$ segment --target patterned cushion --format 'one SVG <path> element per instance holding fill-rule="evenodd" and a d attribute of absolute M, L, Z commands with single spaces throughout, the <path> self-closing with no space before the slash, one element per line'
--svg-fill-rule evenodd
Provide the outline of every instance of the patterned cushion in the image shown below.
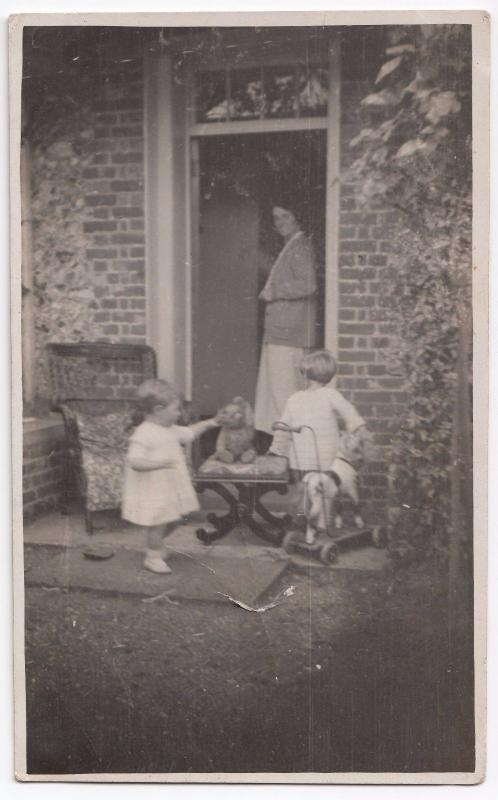
<path fill-rule="evenodd" d="M 287 459 L 279 456 L 258 456 L 253 463 L 249 464 L 236 463 L 234 464 L 226 464 L 217 460 L 212 457 L 208 458 L 200 467 L 197 474 L 199 478 L 223 478 L 233 480 L 242 480 L 246 478 L 254 480 L 259 478 L 264 479 L 273 478 L 276 480 L 287 480 L 288 476 L 288 466 Z"/>
<path fill-rule="evenodd" d="M 130 410 L 108 414 L 101 416 L 96 416 L 75 412 L 76 423 L 78 428 L 79 438 L 82 448 L 103 454 L 109 449 L 116 451 L 125 451 L 127 447 L 127 442 L 133 426 Z"/>
<path fill-rule="evenodd" d="M 130 411 L 124 411 L 99 416 L 95 416 L 74 412 L 80 442 L 82 463 L 86 487 L 86 503 L 88 510 L 92 511 L 117 507 L 121 504 L 124 466 L 127 444 L 133 425 Z"/>
<path fill-rule="evenodd" d="M 87 509 L 91 511 L 116 508 L 121 506 L 124 473 L 125 451 L 117 453 L 111 450 L 112 455 L 83 450 L 82 461 L 86 485 Z"/>

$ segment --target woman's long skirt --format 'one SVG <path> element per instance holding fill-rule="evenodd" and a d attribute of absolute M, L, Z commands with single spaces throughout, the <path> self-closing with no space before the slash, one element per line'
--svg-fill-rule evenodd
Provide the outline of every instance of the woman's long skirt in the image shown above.
<path fill-rule="evenodd" d="M 303 348 L 272 344 L 263 344 L 261 355 L 256 389 L 255 412 L 255 429 L 272 434 L 271 426 L 274 422 L 279 420 L 287 400 L 293 393 L 304 387 L 304 383 L 299 369 L 303 356 L 310 350 Z"/>

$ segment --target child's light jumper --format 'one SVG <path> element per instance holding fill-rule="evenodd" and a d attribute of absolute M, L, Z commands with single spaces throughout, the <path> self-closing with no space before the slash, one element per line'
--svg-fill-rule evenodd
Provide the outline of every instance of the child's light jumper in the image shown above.
<path fill-rule="evenodd" d="M 339 432 L 338 415 L 343 419 L 349 432 L 353 432 L 365 423 L 354 407 L 336 390 L 327 385 L 299 391 L 293 394 L 288 400 L 280 420 L 289 429 L 300 427 L 300 436 L 293 436 L 292 445 L 288 452 L 289 466 L 301 472 L 320 471 L 332 464 L 338 453 L 339 445 Z M 272 452 L 281 455 L 287 455 L 286 440 L 276 436 L 271 448 Z M 315 444 L 312 431 L 316 437 Z"/>

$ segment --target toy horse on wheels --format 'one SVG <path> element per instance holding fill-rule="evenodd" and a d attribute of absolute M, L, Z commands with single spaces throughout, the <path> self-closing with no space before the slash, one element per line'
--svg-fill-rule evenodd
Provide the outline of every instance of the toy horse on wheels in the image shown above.
<path fill-rule="evenodd" d="M 308 472 L 304 477 L 304 503 L 305 531 L 291 530 L 284 537 L 282 545 L 287 553 L 299 553 L 316 557 L 324 564 L 332 564 L 338 560 L 340 552 L 370 544 L 380 547 L 385 546 L 384 533 L 380 526 L 369 527 L 365 526 L 360 512 L 357 479 L 357 469 L 364 461 L 366 448 L 369 442 L 369 435 L 364 425 L 353 433 L 345 433 L 341 435 L 339 452 L 330 468 L 324 472 L 321 468 L 315 430 L 309 426 L 291 427 L 283 422 L 275 422 L 272 429 L 298 434 L 306 427 L 312 433 L 319 470 Z M 354 530 L 343 529 L 342 513 L 339 502 L 341 493 L 349 496 L 353 504 L 354 522 Z M 332 511 L 336 512 L 332 523 Z"/>

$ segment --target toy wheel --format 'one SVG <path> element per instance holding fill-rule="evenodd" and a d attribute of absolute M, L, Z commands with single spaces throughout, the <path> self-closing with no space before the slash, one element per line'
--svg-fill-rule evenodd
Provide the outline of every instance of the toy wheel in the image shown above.
<path fill-rule="evenodd" d="M 282 541 L 282 546 L 286 553 L 289 554 L 293 553 L 295 550 L 295 535 L 296 535 L 294 531 L 289 531 L 284 537 Z"/>
<path fill-rule="evenodd" d="M 338 558 L 338 549 L 336 544 L 332 542 L 329 542 L 320 549 L 319 557 L 321 562 L 327 565 L 332 564 L 336 562 Z"/>
<path fill-rule="evenodd" d="M 200 528 L 196 530 L 196 535 L 197 539 L 205 545 L 210 545 L 212 540 L 210 535 L 208 531 L 204 528 Z"/>
<path fill-rule="evenodd" d="M 380 548 L 385 548 L 387 544 L 387 539 L 386 532 L 384 528 L 380 526 L 375 526 L 372 531 L 372 541 L 375 547 Z"/>

